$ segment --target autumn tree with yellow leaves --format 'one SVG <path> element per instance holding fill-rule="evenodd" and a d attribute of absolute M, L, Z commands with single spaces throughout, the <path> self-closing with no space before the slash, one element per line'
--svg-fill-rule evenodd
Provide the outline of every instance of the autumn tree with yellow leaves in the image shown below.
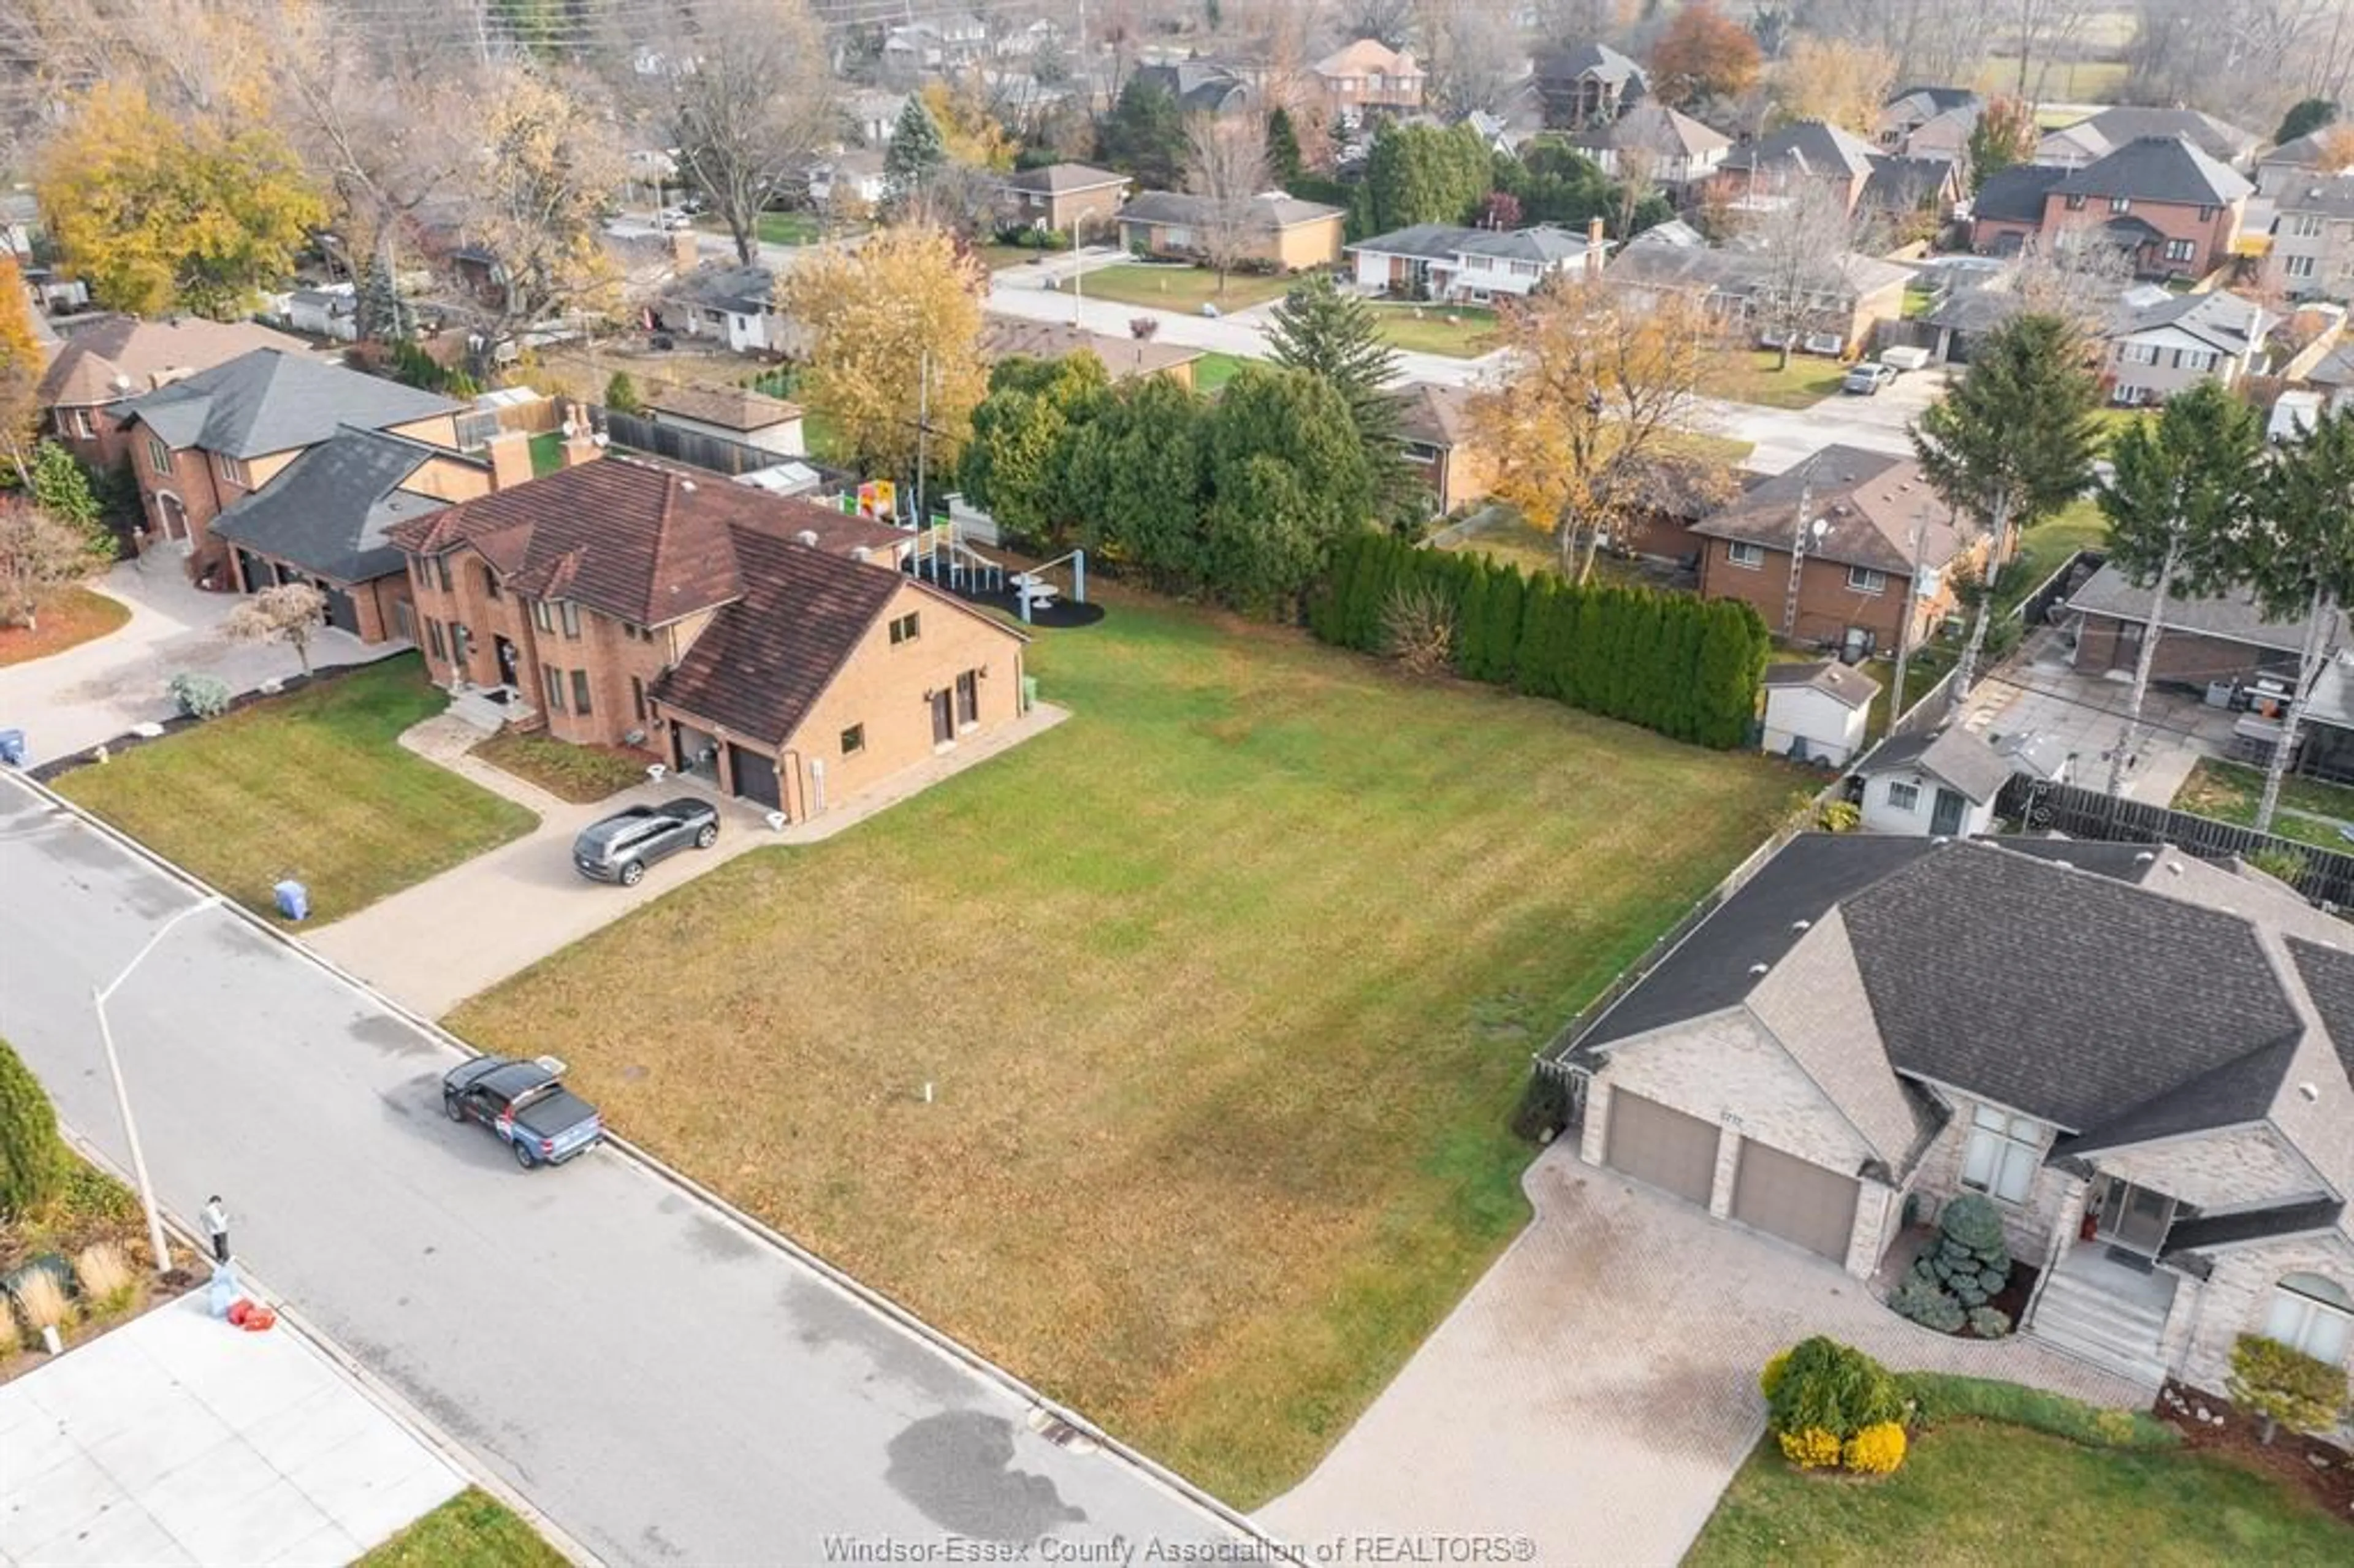
<path fill-rule="evenodd" d="M 39 420 L 37 388 L 46 366 L 31 317 L 29 302 L 17 261 L 8 252 L 0 249 L 0 454 L 21 484 L 30 482 L 30 453 Z"/>
<path fill-rule="evenodd" d="M 972 412 L 986 394 L 988 372 L 980 350 L 986 275 L 979 260 L 943 228 L 912 224 L 881 230 L 853 249 L 828 249 L 803 258 L 779 276 L 774 291 L 778 307 L 811 334 L 809 365 L 800 387 L 803 401 L 832 421 L 852 461 L 864 472 L 915 477 L 921 430 L 929 429 L 927 455 L 932 474 L 948 475 L 970 429 Z"/>
<path fill-rule="evenodd" d="M 108 308 L 151 316 L 178 308 L 217 319 L 232 319 L 249 308 L 257 293 L 291 274 L 298 249 L 326 217 L 325 205 L 285 141 L 274 129 L 228 106 L 173 117 L 154 105 L 144 89 L 129 82 L 102 82 L 80 97 L 35 168 L 37 197 L 66 267 L 87 283 L 95 301 Z"/>
<path fill-rule="evenodd" d="M 1697 457 L 1692 438 L 1706 429 L 1700 384 L 1711 330 L 1699 307 L 1679 293 L 1650 300 L 1626 296 L 1598 278 L 1563 276 L 1500 312 L 1506 369 L 1502 384 L 1473 399 L 1471 414 L 1479 442 L 1494 455 L 1494 493 L 1521 511 L 1532 524 L 1555 533 L 1563 576 L 1575 583 L 1588 578 L 1602 539 L 1628 540 L 1654 511 L 1682 495 L 1729 488 L 1723 477 Z"/>
<path fill-rule="evenodd" d="M 1773 93 L 1778 118 L 1784 122 L 1819 120 L 1870 140 L 1875 135 L 1880 115 L 1893 89 L 1898 63 L 1890 51 L 1867 43 L 1803 35 L 1774 74 Z"/>

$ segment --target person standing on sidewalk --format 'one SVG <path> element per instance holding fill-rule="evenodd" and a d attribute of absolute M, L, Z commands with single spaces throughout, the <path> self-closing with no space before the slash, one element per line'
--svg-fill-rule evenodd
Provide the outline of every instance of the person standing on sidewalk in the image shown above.
<path fill-rule="evenodd" d="M 229 1260 L 228 1217 L 221 1198 L 216 1194 L 210 1197 L 201 1212 L 201 1223 L 210 1241 L 217 1263 L 226 1265 Z"/>

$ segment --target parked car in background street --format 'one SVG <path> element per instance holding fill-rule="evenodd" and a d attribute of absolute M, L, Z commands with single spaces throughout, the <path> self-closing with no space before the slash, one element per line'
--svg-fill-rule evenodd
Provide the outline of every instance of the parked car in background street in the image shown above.
<path fill-rule="evenodd" d="M 694 797 L 682 797 L 656 805 L 637 805 L 592 823 L 577 835 L 571 854 L 577 870 L 587 878 L 633 886 L 642 878 L 647 865 L 687 848 L 710 849 L 719 833 L 717 811 L 709 801 Z"/>
<path fill-rule="evenodd" d="M 1885 364 L 1867 360 L 1853 366 L 1847 373 L 1842 382 L 1843 393 L 1872 397 L 1892 384 L 1897 377 L 1897 371 Z"/>
<path fill-rule="evenodd" d="M 565 1065 L 547 1056 L 527 1061 L 486 1054 L 451 1069 L 441 1081 L 444 1112 L 454 1121 L 481 1123 L 507 1143 L 518 1165 L 526 1170 L 566 1161 L 601 1141 L 602 1121 L 595 1107 L 560 1085 Z"/>

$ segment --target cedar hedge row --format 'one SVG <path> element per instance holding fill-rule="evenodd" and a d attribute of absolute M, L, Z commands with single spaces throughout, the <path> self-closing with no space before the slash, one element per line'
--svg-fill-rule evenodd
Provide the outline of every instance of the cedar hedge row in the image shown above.
<path fill-rule="evenodd" d="M 1771 646 L 1770 634 L 1755 610 L 1745 604 L 1634 588 L 1572 585 L 1546 573 L 1526 577 L 1516 566 L 1492 564 L 1481 556 L 1426 549 L 1391 535 L 1367 532 L 1337 546 L 1325 586 L 1310 605 L 1310 628 L 1321 641 L 1363 652 L 1382 652 L 1384 609 L 1399 590 L 1418 586 L 1435 588 L 1454 609 L 1456 665 L 1465 678 L 1504 685 L 1712 748 L 1732 749 L 1746 743 Z"/>

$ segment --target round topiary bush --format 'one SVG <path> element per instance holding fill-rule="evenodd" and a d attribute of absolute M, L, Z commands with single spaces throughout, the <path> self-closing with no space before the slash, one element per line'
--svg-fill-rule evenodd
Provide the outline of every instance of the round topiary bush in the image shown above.
<path fill-rule="evenodd" d="M 60 1191 L 71 1168 L 71 1158 L 58 1135 L 53 1107 L 43 1087 L 5 1041 L 0 1041 L 0 1218 L 18 1218 L 39 1209 Z"/>
<path fill-rule="evenodd" d="M 1842 1442 L 1872 1424 L 1903 1421 L 1905 1403 L 1898 1381 L 1872 1358 L 1860 1351 L 1818 1335 L 1792 1348 L 1768 1402 L 1770 1427 L 1777 1434 L 1797 1434 L 1819 1428 Z"/>
<path fill-rule="evenodd" d="M 2012 1266 L 2005 1241 L 2000 1213 L 1987 1197 L 1967 1193 L 1947 1203 L 1939 1218 L 1939 1240 L 1913 1265 L 1888 1304 L 1900 1315 L 1942 1332 L 1957 1333 L 1967 1325 L 1978 1331 L 1974 1315 L 1982 1311 L 2002 1319 L 1988 1304 L 2007 1286 Z"/>
<path fill-rule="evenodd" d="M 1883 1475 L 1893 1473 L 1903 1464 L 1908 1444 L 1903 1427 L 1896 1422 L 1883 1422 L 1866 1426 L 1841 1446 L 1841 1461 L 1845 1467 L 1859 1474 Z"/>

